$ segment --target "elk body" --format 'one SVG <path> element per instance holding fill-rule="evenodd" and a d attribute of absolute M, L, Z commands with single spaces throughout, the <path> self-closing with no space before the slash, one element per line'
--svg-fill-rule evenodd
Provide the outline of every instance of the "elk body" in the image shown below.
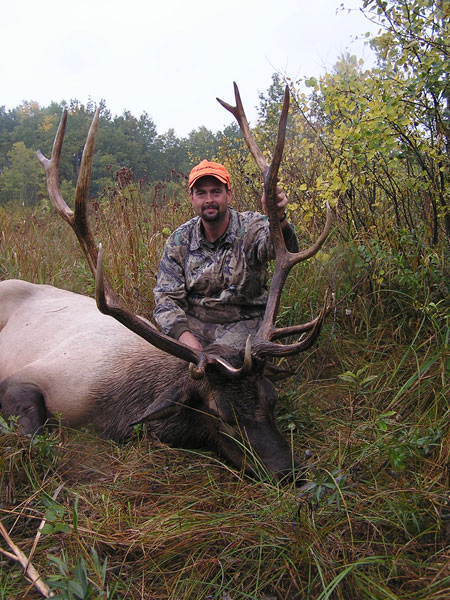
<path fill-rule="evenodd" d="M 96 113 L 86 142 L 77 186 L 74 212 L 66 205 L 59 191 L 58 166 L 64 135 L 67 113 L 63 115 L 54 143 L 51 161 L 37 153 L 46 171 L 50 199 L 58 212 L 74 229 L 96 279 L 96 300 L 46 285 L 36 285 L 20 280 L 0 282 L 0 404 L 5 417 L 17 416 L 19 430 L 32 434 L 48 421 L 58 418 L 71 427 L 93 424 L 101 434 L 117 440 L 128 436 L 134 424 L 146 421 L 161 441 L 177 447 L 208 447 L 238 467 L 253 473 L 261 466 L 280 478 L 293 471 L 299 464 L 276 424 L 274 412 L 276 396 L 273 384 L 263 375 L 267 357 L 287 355 L 303 351 L 315 341 L 328 308 L 326 299 L 320 315 L 310 323 L 279 329 L 274 326 L 281 290 L 290 268 L 296 263 L 313 255 L 324 242 L 330 229 L 330 212 L 323 233 L 311 248 L 294 255 L 286 250 L 276 214 L 276 181 L 282 154 L 288 107 L 287 92 L 280 122 L 279 137 L 271 166 L 267 165 L 250 134 L 238 91 L 235 86 L 236 108 L 220 102 L 236 116 L 246 141 L 265 178 L 265 193 L 276 257 L 275 270 L 267 308 L 260 331 L 239 355 L 234 351 L 218 345 L 197 351 L 162 334 L 148 321 L 128 311 L 114 292 L 103 272 L 102 256 L 98 252 L 87 222 L 86 206 L 98 120 Z M 296 343 L 283 345 L 274 341 L 284 336 L 310 332 Z"/>
<path fill-rule="evenodd" d="M 251 447 L 269 471 L 280 474 L 291 471 L 295 463 L 289 446 L 277 428 L 274 417 L 275 391 L 272 384 L 255 368 L 246 377 L 236 380 L 214 371 L 198 380 L 192 377 L 185 361 L 156 348 L 109 316 L 100 313 L 93 299 L 50 286 L 33 284 L 18 280 L 0 281 L 0 396 L 4 417 L 18 415 L 20 430 L 33 434 L 47 421 L 60 416 L 64 424 L 75 428 L 91 424 L 104 436 L 119 440 L 131 434 L 133 424 L 143 421 L 152 421 L 151 427 L 161 441 L 180 447 L 208 447 L 241 468 L 244 458 L 243 446 Z"/>

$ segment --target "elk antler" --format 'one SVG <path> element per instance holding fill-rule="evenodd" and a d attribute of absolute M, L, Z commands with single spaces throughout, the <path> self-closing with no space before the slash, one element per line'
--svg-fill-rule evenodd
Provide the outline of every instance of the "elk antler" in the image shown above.
<path fill-rule="evenodd" d="M 46 171 L 47 186 L 50 199 L 56 211 L 74 230 L 92 272 L 95 276 L 97 257 L 97 248 L 88 224 L 86 207 L 92 170 L 92 164 L 99 119 L 99 110 L 97 109 L 90 127 L 83 152 L 76 188 L 74 211 L 67 205 L 61 194 L 59 186 L 59 164 L 67 120 L 67 110 L 63 111 L 62 117 L 55 137 L 50 160 L 43 155 L 39 149 L 36 155 Z M 105 283 L 105 293 L 111 300 L 115 296 L 110 283 L 106 278 Z M 114 298 L 118 303 L 122 304 L 119 298 Z"/>
<path fill-rule="evenodd" d="M 86 211 L 96 137 L 98 132 L 99 110 L 97 109 L 91 125 L 83 152 L 79 176 L 77 181 L 74 212 L 71 210 L 62 197 L 59 186 L 59 164 L 67 120 L 67 110 L 64 110 L 55 138 L 50 161 L 38 150 L 37 155 L 46 172 L 49 197 L 56 211 L 74 230 L 96 282 L 96 302 L 100 311 L 113 317 L 135 333 L 156 347 L 170 354 L 193 364 L 190 372 L 197 378 L 202 377 L 208 364 L 214 364 L 225 373 L 233 377 L 242 376 L 249 368 L 250 348 L 241 368 L 235 368 L 222 358 L 213 354 L 198 351 L 160 332 L 147 320 L 129 311 L 121 300 L 104 274 L 103 263 L 103 253 L 100 245 L 98 250 L 89 226 Z"/>
<path fill-rule="evenodd" d="M 328 304 L 328 292 L 325 296 L 324 303 L 319 315 L 312 322 L 283 328 L 275 328 L 275 322 L 278 311 L 283 287 L 289 272 L 294 265 L 311 257 L 317 253 L 327 238 L 331 229 L 332 217 L 330 208 L 327 204 L 327 218 L 323 231 L 311 247 L 300 252 L 292 253 L 288 251 L 282 233 L 277 210 L 277 194 L 276 190 L 279 170 L 283 153 L 289 106 L 289 90 L 286 86 L 278 130 L 277 141 L 270 166 L 258 147 L 249 127 L 237 86 L 234 82 L 234 87 L 236 106 L 231 105 L 217 98 L 220 104 L 235 116 L 248 148 L 260 170 L 264 181 L 264 191 L 266 202 L 266 208 L 270 223 L 270 230 L 275 252 L 275 266 L 267 304 L 262 324 L 252 343 L 252 353 L 257 356 L 284 356 L 303 351 L 310 347 L 318 337 L 324 319 L 330 308 Z M 275 340 L 294 334 L 307 332 L 311 333 L 305 338 L 300 338 L 297 343 L 284 345 L 274 343 Z"/>

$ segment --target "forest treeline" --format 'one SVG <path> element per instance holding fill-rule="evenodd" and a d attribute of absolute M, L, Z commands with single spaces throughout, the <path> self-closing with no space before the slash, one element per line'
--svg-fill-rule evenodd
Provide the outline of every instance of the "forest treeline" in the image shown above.
<path fill-rule="evenodd" d="M 215 133 L 202 126 L 192 132 L 185 138 L 176 136 L 174 129 L 159 135 L 155 124 L 147 112 L 137 117 L 126 111 L 120 116 L 113 116 L 103 101 L 98 106 L 92 101 L 85 105 L 76 100 L 69 100 L 42 107 L 36 102 L 28 101 L 11 110 L 0 107 L 0 204 L 16 200 L 26 206 L 36 205 L 46 193 L 45 181 L 41 167 L 36 158 L 36 150 L 40 149 L 45 155 L 50 155 L 54 136 L 63 111 L 67 109 L 69 116 L 63 154 L 60 169 L 63 190 L 70 195 L 76 183 L 83 148 L 89 127 L 96 109 L 100 108 L 100 123 L 93 169 L 91 195 L 97 196 L 112 183 L 118 170 L 124 168 L 131 171 L 135 179 L 144 182 L 179 180 L 190 170 L 192 163 L 205 157 L 215 155 L 224 137 L 231 141 L 240 135 L 237 126 L 231 125 Z"/>

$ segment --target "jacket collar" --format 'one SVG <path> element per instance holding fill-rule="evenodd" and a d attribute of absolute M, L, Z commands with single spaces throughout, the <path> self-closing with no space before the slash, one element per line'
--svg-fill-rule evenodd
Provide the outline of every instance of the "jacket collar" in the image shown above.
<path fill-rule="evenodd" d="M 239 224 L 238 213 L 234 208 L 229 207 L 230 218 L 227 229 L 222 236 L 212 243 L 208 241 L 204 233 L 201 218 L 198 216 L 194 218 L 194 225 L 189 248 L 191 251 L 198 250 L 202 245 L 210 247 L 214 244 L 216 246 L 220 246 L 224 244 L 231 244 L 234 238 L 237 236 L 240 229 Z"/>

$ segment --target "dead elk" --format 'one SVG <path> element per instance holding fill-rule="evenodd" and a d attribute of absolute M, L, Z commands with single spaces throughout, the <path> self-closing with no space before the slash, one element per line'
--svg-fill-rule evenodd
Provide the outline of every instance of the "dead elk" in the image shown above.
<path fill-rule="evenodd" d="M 161 441 L 177 447 L 208 447 L 238 467 L 254 473 L 261 467 L 279 478 L 293 474 L 300 464 L 277 426 L 274 414 L 276 395 L 273 385 L 263 374 L 267 357 L 295 354 L 309 348 L 317 337 L 328 308 L 326 300 L 318 317 L 309 323 L 281 329 L 274 326 L 284 280 L 292 266 L 316 253 L 330 232 L 331 218 L 329 213 L 324 230 L 313 246 L 294 255 L 286 250 L 277 218 L 271 218 L 270 225 L 275 251 L 275 269 L 266 312 L 259 332 L 239 356 L 225 347 L 217 345 L 198 351 L 160 333 L 149 321 L 127 310 L 103 273 L 103 264 L 87 222 L 86 207 L 99 115 L 97 111 L 90 129 L 83 154 L 73 212 L 65 203 L 59 190 L 58 169 L 67 117 L 64 113 L 56 135 L 50 160 L 37 152 L 46 172 L 49 195 L 56 210 L 73 228 L 96 279 L 96 300 L 46 285 L 36 285 L 20 280 L 0 282 L 0 403 L 5 418 L 17 415 L 19 430 L 33 434 L 48 420 L 58 416 L 67 426 L 76 427 L 93 424 L 101 434 L 116 439 L 128 436 L 134 424 L 146 421 Z M 276 185 L 283 149 L 289 98 L 286 92 L 273 162 L 267 165 L 250 132 L 236 86 L 236 107 L 221 103 L 236 116 L 248 146 L 263 175 L 269 218 L 276 213 Z M 277 340 L 292 334 L 303 334 L 296 343 L 281 345 Z"/>

